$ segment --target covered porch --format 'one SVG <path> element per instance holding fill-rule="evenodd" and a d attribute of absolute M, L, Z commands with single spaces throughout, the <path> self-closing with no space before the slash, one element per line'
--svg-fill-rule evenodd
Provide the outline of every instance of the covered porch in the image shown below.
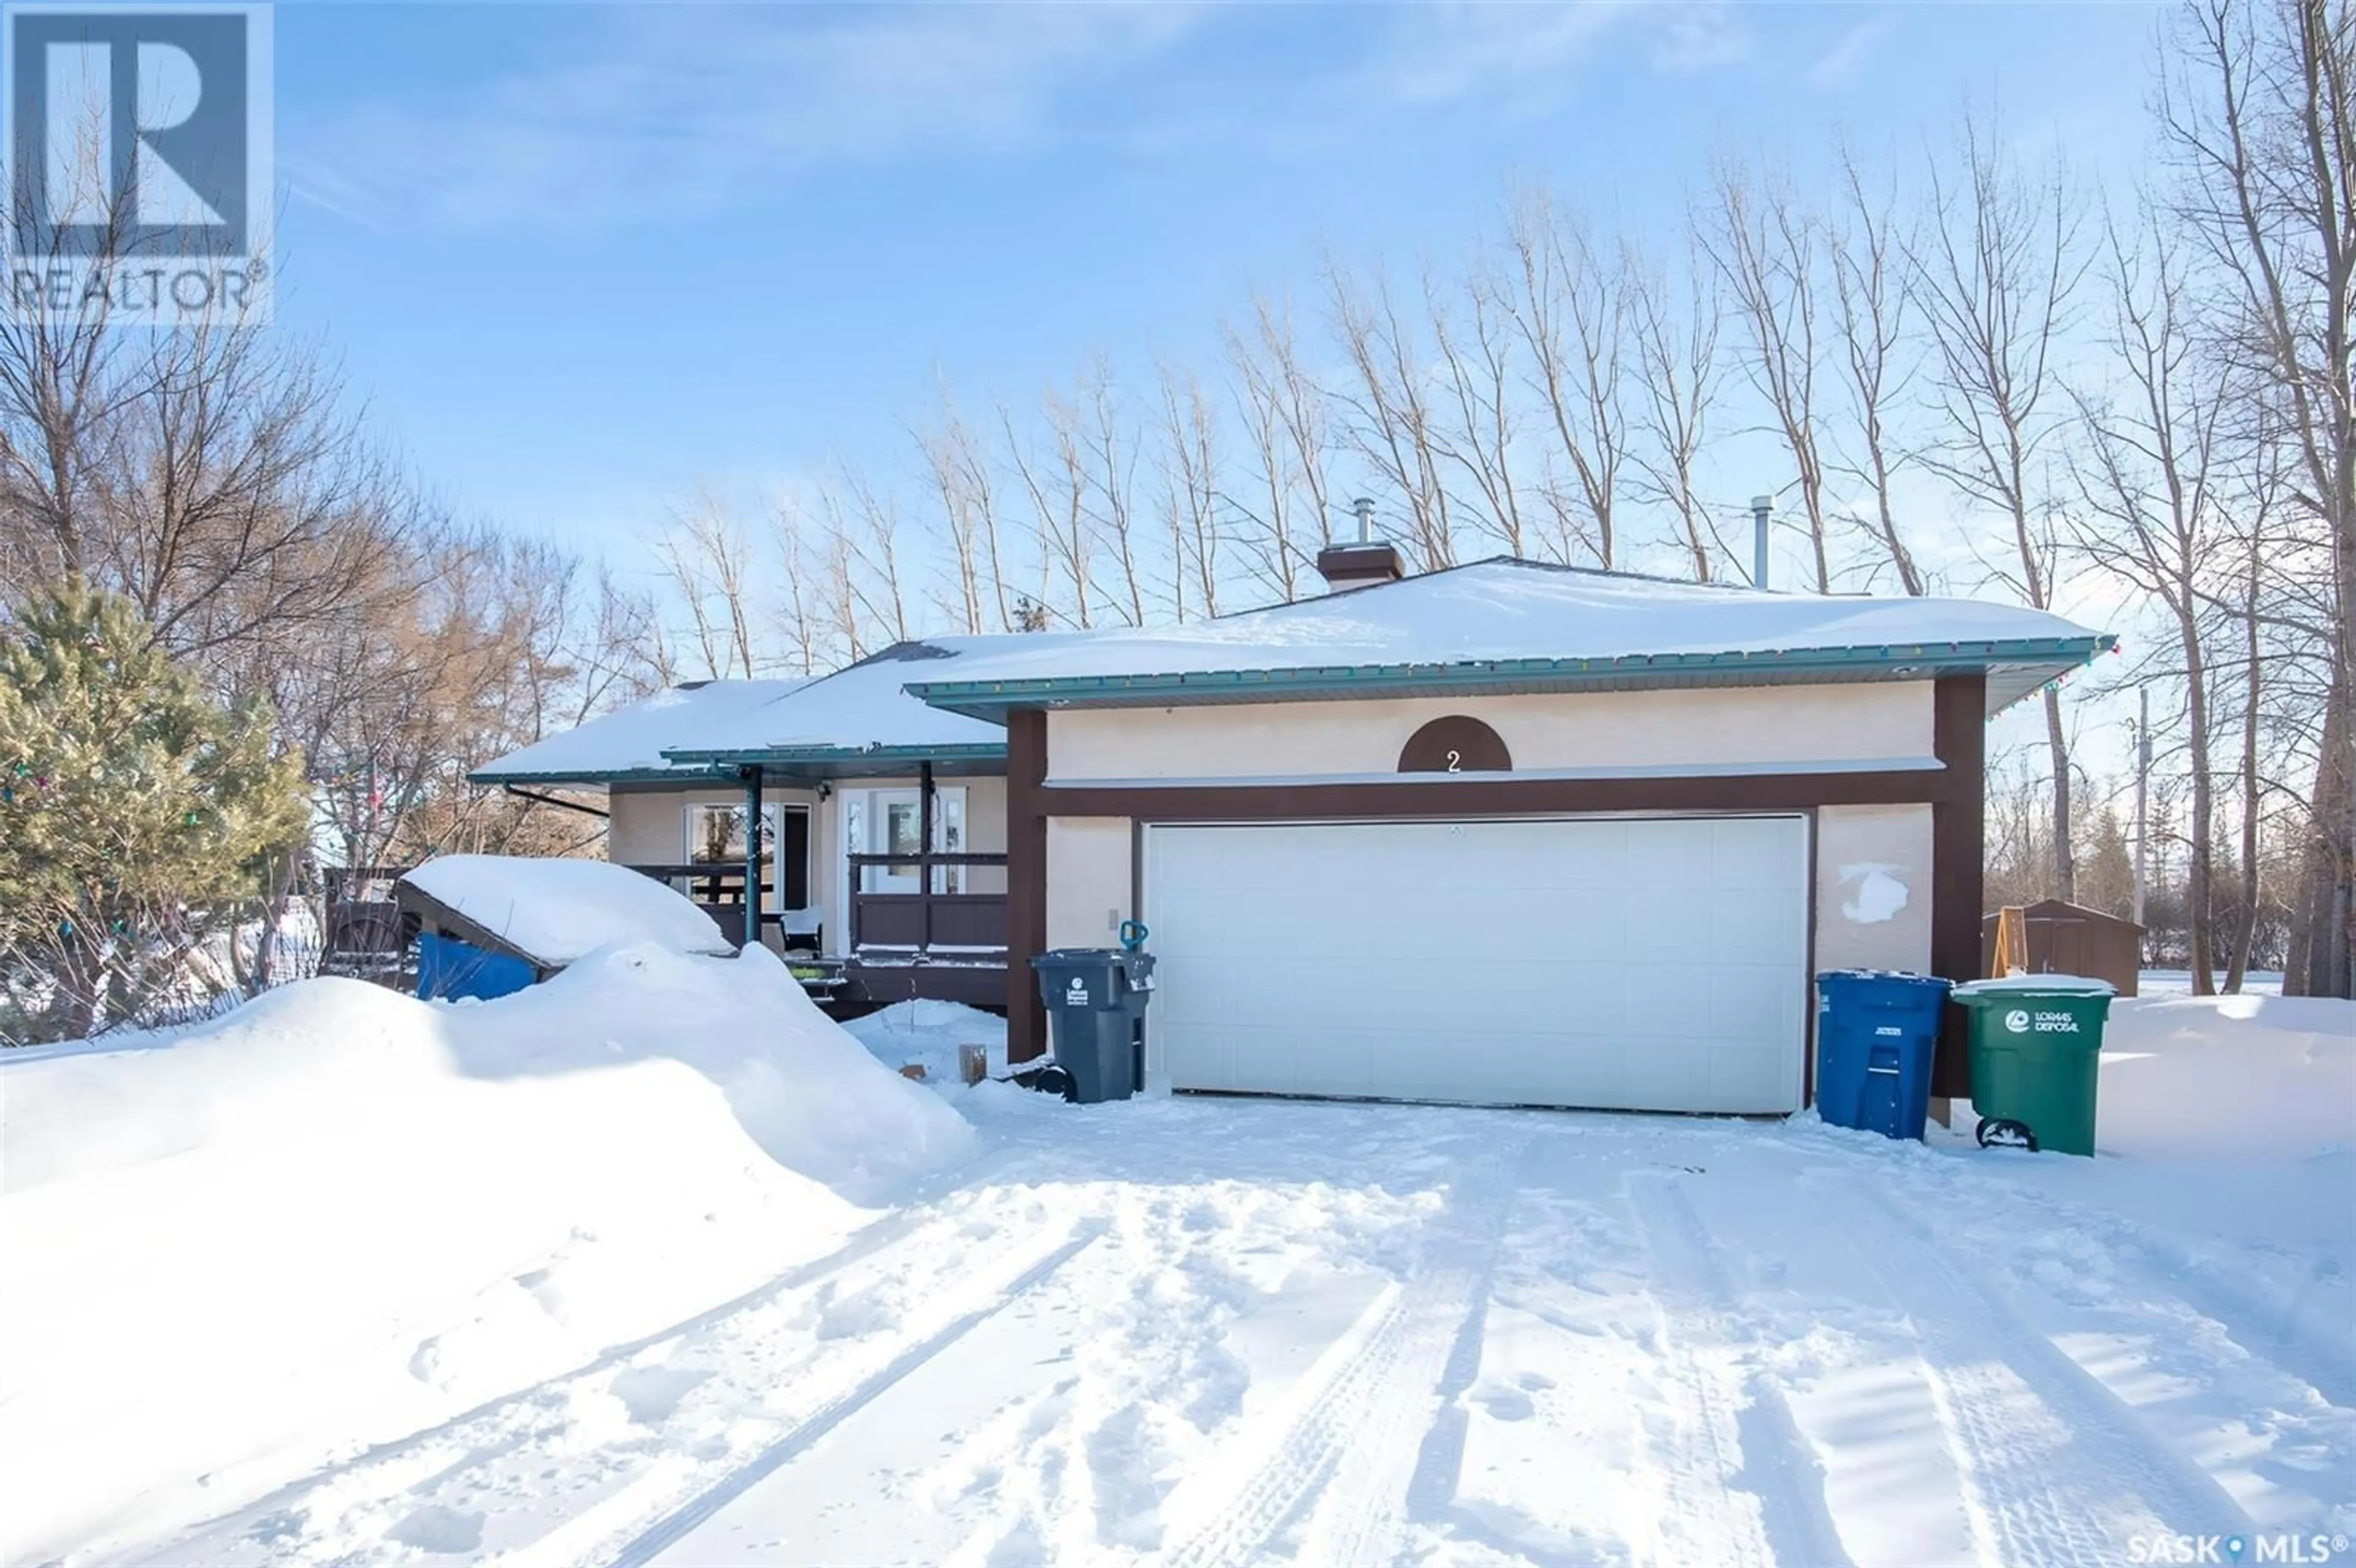
<path fill-rule="evenodd" d="M 755 938 L 785 955 L 815 997 L 851 1012 L 912 998 L 949 1000 L 996 1009 L 1005 1007 L 1008 965 L 1002 775 L 994 758 L 862 755 L 779 757 L 736 763 L 733 801 L 716 791 L 725 776 L 719 766 L 699 789 L 659 805 L 639 795 L 627 809 L 618 801 L 612 846 L 620 863 L 669 884 L 706 910 L 734 943 L 747 941 L 748 902 Z M 683 859 L 640 859 L 632 851 L 661 842 L 667 830 L 655 813 L 682 810 Z"/>

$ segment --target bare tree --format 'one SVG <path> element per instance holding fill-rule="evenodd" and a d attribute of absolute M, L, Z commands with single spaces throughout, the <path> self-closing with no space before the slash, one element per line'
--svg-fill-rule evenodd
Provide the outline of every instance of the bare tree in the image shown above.
<path fill-rule="evenodd" d="M 2356 984 L 2356 16 L 2336 0 L 2192 0 L 2180 15 L 2179 63 L 2163 80 L 2159 112 L 2182 179 L 2173 215 L 2199 238 L 2223 288 L 2213 329 L 2245 378 L 2245 391 L 2289 453 L 2296 507 L 2314 527 L 2308 549 L 2277 545 L 2272 567 L 2300 588 L 2298 617 L 2327 673 L 2317 694 L 2310 843 L 2296 907 L 2287 990 L 2348 997 Z"/>
<path fill-rule="evenodd" d="M 2080 254 L 2078 199 L 2059 165 L 2034 179 L 2019 175 L 1967 118 L 1959 148 L 1963 166 L 1952 174 L 1933 158 L 1927 170 L 1934 206 L 1928 231 L 1908 259 L 1915 293 L 1930 326 L 1935 371 L 1932 398 L 1942 429 L 1923 461 L 1965 496 L 2001 514 L 2012 532 L 2013 563 L 1998 571 L 2023 601 L 2040 610 L 2052 607 L 2054 588 L 2053 536 L 2045 505 L 2035 490 L 2056 437 L 2066 426 L 2066 400 L 2055 358 L 2070 320 L 2071 302 L 2088 261 Z M 2074 890 L 2069 742 L 2057 690 L 2043 693 L 2051 764 L 2054 888 L 2065 899 Z"/>
<path fill-rule="evenodd" d="M 1644 440 L 1630 450 L 1643 496 L 1670 508 L 1676 520 L 1679 543 L 1698 582 L 1715 581 L 1717 557 L 1725 550 L 1697 487 L 1696 466 L 1702 453 L 1708 416 L 1717 397 L 1721 361 L 1718 344 L 1724 316 L 1712 272 L 1687 250 L 1682 277 L 1674 283 L 1664 272 L 1640 268 L 1632 292 L 1630 315 L 1639 394 L 1637 425 Z"/>
<path fill-rule="evenodd" d="M 1042 567 L 1040 591 L 1029 603 L 1054 613 L 1046 580 L 1051 573 L 1061 573 L 1071 592 L 1069 608 L 1063 612 L 1076 627 L 1093 627 L 1094 554 L 1088 511 L 1087 471 L 1082 450 L 1076 411 L 1052 394 L 1044 400 L 1053 449 L 1044 455 L 1031 451 L 1017 432 L 1010 411 L 1002 404 L 999 415 L 1011 463 L 1030 502 Z"/>
<path fill-rule="evenodd" d="M 2155 220 L 2137 242 L 2111 227 L 2105 234 L 2109 315 L 2101 336 L 2118 397 L 2075 399 L 2087 436 L 2072 464 L 2084 513 L 2074 531 L 2086 556 L 2149 597 L 2167 613 L 2175 638 L 2165 674 L 2183 692 L 2189 784 L 2187 922 L 2193 991 L 2211 995 L 2214 983 L 2215 774 L 2211 759 L 2212 680 L 2206 632 L 2209 585 L 2220 571 L 2222 456 L 2225 400 L 2216 369 L 2197 352 L 2182 261 L 2164 223 Z"/>
<path fill-rule="evenodd" d="M 1618 565 L 1621 554 L 1616 509 L 1620 472 L 1628 446 L 1620 374 L 1629 345 L 1633 271 L 1623 253 L 1599 250 L 1582 217 L 1560 211 L 1543 191 L 1521 197 L 1510 209 L 1506 235 L 1511 268 L 1510 283 L 1497 291 L 1528 354 L 1533 382 L 1555 437 L 1554 456 L 1567 463 L 1577 485 L 1575 496 L 1554 487 L 1549 499 L 1566 539 L 1580 539 L 1606 571 Z"/>
<path fill-rule="evenodd" d="M 1377 272 L 1371 285 L 1361 285 L 1337 263 L 1328 262 L 1327 276 L 1334 325 L 1350 372 L 1347 390 L 1337 394 L 1336 402 L 1346 413 L 1345 430 L 1355 448 L 1402 500 L 1413 528 L 1412 545 L 1423 569 L 1435 570 L 1456 564 L 1455 521 L 1430 400 L 1430 378 L 1413 340 L 1399 316 L 1387 279 Z"/>
<path fill-rule="evenodd" d="M 1298 598 L 1301 571 L 1312 561 L 1315 549 L 1331 542 L 1325 470 L 1331 453 L 1324 397 L 1301 367 L 1289 315 L 1262 297 L 1255 297 L 1250 332 L 1230 327 L 1226 338 L 1236 404 L 1252 461 L 1248 500 L 1242 497 L 1243 485 L 1229 493 L 1229 502 L 1249 526 L 1245 548 L 1255 576 L 1288 603 Z"/>
<path fill-rule="evenodd" d="M 1516 558 L 1527 553 L 1513 463 L 1520 430 L 1514 408 L 1515 369 L 1508 332 L 1512 307 L 1499 281 L 1476 269 L 1465 291 L 1472 320 L 1469 337 L 1459 329 L 1439 280 L 1427 273 L 1425 290 L 1442 386 L 1440 427 L 1434 444 L 1472 490 L 1476 504 L 1465 508 Z"/>
<path fill-rule="evenodd" d="M 1890 428 L 1891 414 L 1908 389 L 1913 368 L 1908 325 L 1911 299 L 1903 251 L 1911 237 L 1899 232 L 1894 192 L 1869 190 L 1857 159 L 1844 147 L 1841 159 L 1845 206 L 1841 219 L 1828 234 L 1841 371 L 1850 400 L 1856 451 L 1839 466 L 1870 490 L 1871 515 L 1858 521 L 1909 596 L 1926 592 L 1925 580 L 1898 526 L 1891 485 L 1901 459 Z"/>
<path fill-rule="evenodd" d="M 1118 394 L 1108 360 L 1100 357 L 1080 380 L 1080 410 L 1072 423 L 1083 471 L 1082 486 L 1088 498 L 1086 509 L 1088 518 L 1111 550 L 1121 575 L 1121 592 L 1118 606 L 1130 625 L 1143 624 L 1147 618 L 1144 584 L 1145 569 L 1141 558 L 1134 502 L 1134 482 L 1138 443 Z"/>
<path fill-rule="evenodd" d="M 819 560 L 813 562 L 809 535 L 819 528 L 798 497 L 789 494 L 780 499 L 775 517 L 777 564 L 783 591 L 776 608 L 777 625 L 790 650 L 789 667 L 806 677 L 819 674 L 832 664 L 831 636 L 820 574 L 830 551 L 822 549 Z"/>
<path fill-rule="evenodd" d="M 753 565 L 746 530 L 721 498 L 707 486 L 684 509 L 674 513 L 669 528 L 655 540 L 655 553 L 686 612 L 705 678 L 750 677 L 756 673 L 753 634 Z"/>
<path fill-rule="evenodd" d="M 963 631 L 969 634 L 1009 629 L 1010 620 L 1002 573 L 995 489 L 990 468 L 971 432 L 960 416 L 945 385 L 940 389 L 937 423 L 914 435 L 950 543 L 956 576 L 946 606 Z"/>
<path fill-rule="evenodd" d="M 1700 243 L 1725 283 L 1746 333 L 1745 369 L 1793 460 L 1812 551 L 1815 583 L 1818 592 L 1831 592 L 1831 571 L 1827 547 L 1824 464 L 1819 444 L 1816 267 L 1823 240 L 1819 220 L 1804 211 L 1781 179 L 1752 180 L 1740 166 L 1724 163 L 1715 176 L 1716 210 L 1700 230 Z"/>
<path fill-rule="evenodd" d="M 1215 618 L 1219 613 L 1220 534 L 1216 422 L 1201 380 L 1165 363 L 1161 368 L 1162 475 L 1172 530 L 1173 607 L 1180 621 L 1186 619 L 1186 585 L 1191 577 L 1203 615 Z"/>

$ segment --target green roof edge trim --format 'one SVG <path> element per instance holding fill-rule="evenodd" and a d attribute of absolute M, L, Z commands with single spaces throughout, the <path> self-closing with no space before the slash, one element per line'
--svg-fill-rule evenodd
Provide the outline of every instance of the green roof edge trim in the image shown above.
<path fill-rule="evenodd" d="M 1027 680 L 910 682 L 905 689 L 933 706 L 954 709 L 1015 707 L 1063 699 L 1110 697 L 1149 698 L 1159 693 L 1301 693 L 1442 683 L 1479 686 L 1532 678 L 1612 678 L 1649 672 L 1737 671 L 1765 675 L 1839 669 L 1902 669 L 1914 664 L 1954 665 L 2063 660 L 2076 666 L 2115 647 L 2116 637 L 2106 634 L 2084 638 L 2015 640 L 1769 652 L 1639 655 L 1590 658 L 1530 658 L 1436 664 L 1319 667 L 1130 676 L 1050 677 Z"/>
<path fill-rule="evenodd" d="M 925 761 L 1002 760 L 1008 754 L 1004 742 L 971 742 L 942 745 L 830 746 L 664 750 L 661 754 L 679 763 L 720 764 L 853 762 L 865 760 Z"/>
<path fill-rule="evenodd" d="M 476 784 L 605 784 L 620 783 L 663 782 L 694 783 L 710 779 L 734 777 L 717 770 L 689 767 L 638 767 L 614 769 L 545 770 L 513 772 L 491 768 L 475 771 L 466 775 L 468 783 Z"/>

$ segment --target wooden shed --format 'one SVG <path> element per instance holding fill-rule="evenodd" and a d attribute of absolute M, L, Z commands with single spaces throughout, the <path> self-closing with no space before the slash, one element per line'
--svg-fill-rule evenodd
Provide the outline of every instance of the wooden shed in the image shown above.
<path fill-rule="evenodd" d="M 2029 973 L 2075 975 L 2109 981 L 2119 997 L 2136 997 L 2142 959 L 2143 927 L 2133 922 L 2056 899 L 2049 899 L 2023 907 Z M 1986 915 L 1983 929 L 1983 973 L 1997 975 L 1997 912 Z"/>

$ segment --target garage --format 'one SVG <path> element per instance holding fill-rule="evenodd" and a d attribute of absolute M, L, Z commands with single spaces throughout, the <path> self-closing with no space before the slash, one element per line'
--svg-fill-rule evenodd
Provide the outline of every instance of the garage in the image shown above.
<path fill-rule="evenodd" d="M 1147 826 L 1143 831 L 1142 903 L 1161 965 L 1149 1035 L 1149 1073 L 1178 1090 L 1717 1113 L 1789 1113 L 1803 1104 L 1810 890 L 1808 818 L 1796 813 Z"/>

